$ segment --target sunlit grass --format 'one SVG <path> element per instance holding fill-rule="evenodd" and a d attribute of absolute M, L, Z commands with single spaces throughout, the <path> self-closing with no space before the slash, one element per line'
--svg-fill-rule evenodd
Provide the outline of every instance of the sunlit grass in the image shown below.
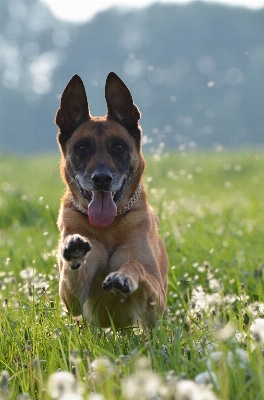
<path fill-rule="evenodd" d="M 75 399 L 183 399 L 245 399 L 250 400 L 263 398 L 264 389 L 263 362 L 263 349 L 264 287 L 264 259 L 263 236 L 264 231 L 263 152 L 248 152 L 188 154 L 179 153 L 148 156 L 145 182 L 149 195 L 149 200 L 160 218 L 160 233 L 166 244 L 170 261 L 167 309 L 163 320 L 158 322 L 151 333 L 135 327 L 116 332 L 87 326 L 81 318 L 74 320 L 64 312 L 58 297 L 58 269 L 56 263 L 56 251 L 58 239 L 56 220 L 60 198 L 64 190 L 59 174 L 59 156 L 44 156 L 27 159 L 12 157 L 1 157 L 0 210 L 0 276 L 1 284 L 0 399 L 41 399 L 62 398 L 64 389 L 75 393 Z M 48 389 L 49 376 L 59 370 L 68 371 L 74 376 L 74 381 L 62 375 L 60 383 L 56 374 Z M 207 386 L 202 389 L 204 397 L 198 397 L 201 383 Z M 54 389 L 62 391 L 56 395 Z"/>

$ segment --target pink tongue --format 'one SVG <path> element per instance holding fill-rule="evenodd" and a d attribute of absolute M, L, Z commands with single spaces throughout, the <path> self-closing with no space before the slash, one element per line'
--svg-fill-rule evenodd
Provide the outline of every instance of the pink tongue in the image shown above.
<path fill-rule="evenodd" d="M 97 191 L 93 192 L 93 197 L 88 207 L 88 214 L 90 222 L 94 227 L 104 228 L 110 225 L 113 221 L 116 215 L 117 207 L 113 200 L 112 196 L 110 192 Z"/>

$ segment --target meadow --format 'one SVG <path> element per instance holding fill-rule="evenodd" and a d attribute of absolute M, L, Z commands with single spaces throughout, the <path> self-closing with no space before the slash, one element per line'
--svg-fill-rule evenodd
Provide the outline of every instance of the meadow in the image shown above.
<path fill-rule="evenodd" d="M 148 155 L 144 179 L 149 195 L 149 201 L 160 218 L 160 234 L 165 242 L 169 257 L 169 280 L 167 309 L 163 318 L 149 331 L 136 326 L 116 332 L 115 328 L 104 330 L 94 326 L 88 326 L 82 318 L 74 319 L 64 309 L 58 296 L 58 267 L 56 263 L 58 236 L 56 221 L 60 199 L 65 189 L 59 175 L 59 155 L 40 155 L 24 157 L 2 155 L 0 166 L 0 318 L 0 399 L 17 400 L 83 399 L 88 400 L 259 400 L 264 399 L 264 219 L 264 152 L 256 149 L 236 152 L 170 153 Z"/>

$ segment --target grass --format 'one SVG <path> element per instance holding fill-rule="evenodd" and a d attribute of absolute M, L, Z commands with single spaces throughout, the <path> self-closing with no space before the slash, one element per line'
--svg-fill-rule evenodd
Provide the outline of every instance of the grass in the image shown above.
<path fill-rule="evenodd" d="M 101 400 L 124 399 L 186 399 L 259 400 L 264 398 L 263 333 L 257 331 L 264 316 L 264 248 L 263 244 L 264 226 L 264 160 L 262 151 L 148 155 L 145 177 L 150 202 L 158 214 L 161 224 L 160 233 L 166 244 L 170 263 L 167 311 L 151 332 L 132 327 L 122 331 L 104 330 L 86 325 L 82 319 L 75 320 L 63 310 L 58 295 L 58 268 L 56 264 L 56 251 L 58 239 L 56 220 L 60 198 L 64 189 L 59 174 L 58 155 L 50 155 L 27 158 L 8 156 L 1 157 L 0 208 L 0 267 L 1 293 L 0 316 L 1 320 L 0 363 L 0 399 L 42 399 L 63 398 L 64 391 L 71 392 L 68 398 Z M 54 374 L 57 370 L 68 371 L 72 375 Z M 207 386 L 200 389 L 201 382 Z"/>

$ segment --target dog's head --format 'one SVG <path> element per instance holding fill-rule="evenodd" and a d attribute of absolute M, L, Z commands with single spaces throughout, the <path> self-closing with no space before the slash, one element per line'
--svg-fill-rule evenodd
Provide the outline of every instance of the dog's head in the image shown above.
<path fill-rule="evenodd" d="M 91 117 L 84 86 L 80 77 L 76 74 L 67 85 L 61 97 L 61 104 L 56 116 L 55 121 L 59 128 L 58 141 L 62 155 L 61 166 L 61 171 L 63 178 L 76 198 L 82 206 L 88 206 L 88 213 L 90 221 L 94 226 L 105 227 L 111 224 L 116 214 L 117 207 L 124 206 L 128 200 L 137 188 L 145 165 L 141 150 L 141 129 L 139 125 L 140 112 L 134 103 L 130 91 L 119 77 L 111 71 L 106 79 L 105 94 L 108 114 L 104 117 Z"/>

